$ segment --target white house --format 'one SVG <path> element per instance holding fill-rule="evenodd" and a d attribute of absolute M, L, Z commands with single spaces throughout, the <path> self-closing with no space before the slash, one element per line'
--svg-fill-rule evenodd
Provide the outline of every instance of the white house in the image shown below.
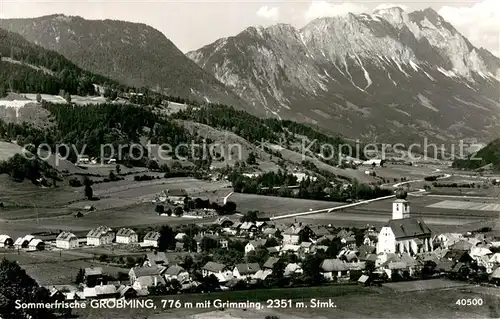
<path fill-rule="evenodd" d="M 265 246 L 266 241 L 265 239 L 261 239 L 259 240 L 253 240 L 249 241 L 245 247 L 245 255 L 252 251 L 254 251 L 257 249 Z"/>
<path fill-rule="evenodd" d="M 115 235 L 111 228 L 106 226 L 100 226 L 88 232 L 87 237 L 87 242 L 86 240 L 87 245 L 92 246 L 99 246 L 109 244 L 113 242 Z"/>
<path fill-rule="evenodd" d="M 188 281 L 190 277 L 189 272 L 188 272 L 183 268 L 177 265 L 172 265 L 174 266 L 167 267 L 169 268 L 165 271 L 164 276 L 167 281 L 172 280 L 177 280 L 182 283 L 183 282 Z"/>
<path fill-rule="evenodd" d="M 233 278 L 233 273 L 226 265 L 210 261 L 203 266 L 202 271 L 202 276 L 205 277 L 212 275 L 216 276 L 220 283 L 221 282 L 226 282 Z"/>
<path fill-rule="evenodd" d="M 153 274 L 151 275 L 145 275 L 137 277 L 134 282 L 132 286 L 132 288 L 136 290 L 136 291 L 147 290 L 147 288 L 153 286 L 157 286 L 160 284 L 165 284 L 165 281 L 161 275 L 157 274 Z"/>
<path fill-rule="evenodd" d="M 152 247 L 157 248 L 159 244 L 160 237 L 160 233 L 159 232 L 151 231 L 152 232 L 148 232 L 144 237 L 143 241 L 142 246 L 148 247 Z"/>
<path fill-rule="evenodd" d="M 309 227 L 307 226 L 297 226 L 293 225 L 284 232 L 283 233 L 283 244 L 287 244 L 294 245 L 300 244 L 302 238 L 308 238 L 312 233 Z"/>
<path fill-rule="evenodd" d="M 435 242 L 439 244 L 442 247 L 447 249 L 448 248 L 454 244 L 460 241 L 464 238 L 463 234 L 459 233 L 443 233 L 441 234 L 440 234 L 436 237 Z"/>
<path fill-rule="evenodd" d="M 14 245 L 14 243 L 11 237 L 7 235 L 0 235 L 0 248 L 5 248 L 10 247 Z"/>
<path fill-rule="evenodd" d="M 56 246 L 57 248 L 66 249 L 71 249 L 78 248 L 79 245 L 77 236 L 70 232 L 63 231 L 57 236 L 56 241 Z"/>
<path fill-rule="evenodd" d="M 130 244 L 137 243 L 138 241 L 138 237 L 137 233 L 133 230 L 128 228 L 121 228 L 116 234 L 116 243 L 126 244 Z"/>
<path fill-rule="evenodd" d="M 238 279 L 247 279 L 251 278 L 261 269 L 258 263 L 248 263 L 244 264 L 236 264 L 233 270 L 233 276 L 237 278 Z"/>
<path fill-rule="evenodd" d="M 433 250 L 430 230 L 421 218 L 415 218 L 410 216 L 409 204 L 406 200 L 407 194 L 403 191 L 398 191 L 396 195 L 396 199 L 393 204 L 393 209 L 392 218 L 381 230 L 379 234 L 376 249 L 377 254 L 384 253 L 408 253 L 413 256 L 419 253 Z"/>

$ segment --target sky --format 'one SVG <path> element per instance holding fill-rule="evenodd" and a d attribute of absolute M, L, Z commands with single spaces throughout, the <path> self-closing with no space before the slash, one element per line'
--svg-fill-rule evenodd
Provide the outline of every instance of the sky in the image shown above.
<path fill-rule="evenodd" d="M 471 41 L 476 46 L 483 47 L 500 57 L 500 0 L 470 0 L 452 1 L 448 0 L 424 1 L 414 1 L 402 0 L 392 3 L 375 0 L 353 1 L 335 1 L 277 0 L 264 2 L 255 0 L 214 0 L 210 1 L 194 0 L 72 0 L 0 0 L 0 18 L 34 17 L 58 13 L 81 16 L 87 19 L 114 19 L 145 23 L 161 31 L 184 52 L 197 49 L 220 38 L 235 35 L 250 26 L 267 26 L 278 23 L 288 23 L 298 28 L 302 27 L 315 18 L 353 13 L 372 13 L 375 8 L 398 5 L 409 12 L 432 7 Z"/>

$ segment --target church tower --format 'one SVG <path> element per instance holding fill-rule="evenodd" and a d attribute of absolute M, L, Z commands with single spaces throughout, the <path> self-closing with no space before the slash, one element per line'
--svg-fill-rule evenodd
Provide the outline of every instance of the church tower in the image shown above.
<path fill-rule="evenodd" d="M 410 218 L 410 205 L 408 201 L 406 200 L 407 198 L 407 192 L 404 192 L 406 191 L 400 189 L 400 190 L 396 191 L 396 199 L 393 203 L 393 207 L 392 218 L 394 220 L 401 219 Z"/>

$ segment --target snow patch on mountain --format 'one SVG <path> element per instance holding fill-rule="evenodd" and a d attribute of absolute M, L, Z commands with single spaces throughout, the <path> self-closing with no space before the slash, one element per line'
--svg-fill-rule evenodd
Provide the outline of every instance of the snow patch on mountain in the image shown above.
<path fill-rule="evenodd" d="M 450 70 L 446 70 L 440 67 L 437 67 L 437 71 L 438 71 L 444 75 L 451 78 L 455 78 L 457 76 L 456 73 Z"/>

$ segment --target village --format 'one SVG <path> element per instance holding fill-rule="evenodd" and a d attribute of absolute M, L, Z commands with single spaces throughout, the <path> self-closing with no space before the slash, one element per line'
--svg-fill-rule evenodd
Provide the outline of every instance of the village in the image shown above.
<path fill-rule="evenodd" d="M 335 227 L 335 225 L 311 225 L 301 222 L 286 224 L 259 217 L 252 211 L 240 216 L 230 214 L 218 217 L 214 222 L 204 222 L 201 213 L 198 219 L 192 219 L 174 228 L 166 226 L 153 230 L 124 228 L 116 229 L 103 225 L 87 232 L 85 236 L 63 231 L 51 239 L 41 239 L 31 235 L 14 239 L 5 234 L 0 235 L 0 249 L 12 256 L 34 253 L 38 254 L 51 253 L 93 255 L 92 261 L 87 259 L 88 266 L 80 269 L 69 282 L 45 285 L 54 301 L 68 301 L 119 298 L 137 298 L 147 296 L 271 288 L 341 285 L 379 286 L 391 282 L 431 281 L 442 279 L 494 286 L 500 285 L 500 238 L 484 234 L 480 231 L 459 233 L 435 233 L 427 225 L 424 218 L 412 215 L 407 192 L 400 188 L 392 202 L 392 218 L 381 228 L 368 225 L 362 228 Z M 155 200 L 174 206 L 193 201 L 185 190 L 166 190 Z M 106 273 L 104 265 L 115 264 L 129 271 L 116 274 Z M 156 213 L 165 214 L 163 208 Z"/>

